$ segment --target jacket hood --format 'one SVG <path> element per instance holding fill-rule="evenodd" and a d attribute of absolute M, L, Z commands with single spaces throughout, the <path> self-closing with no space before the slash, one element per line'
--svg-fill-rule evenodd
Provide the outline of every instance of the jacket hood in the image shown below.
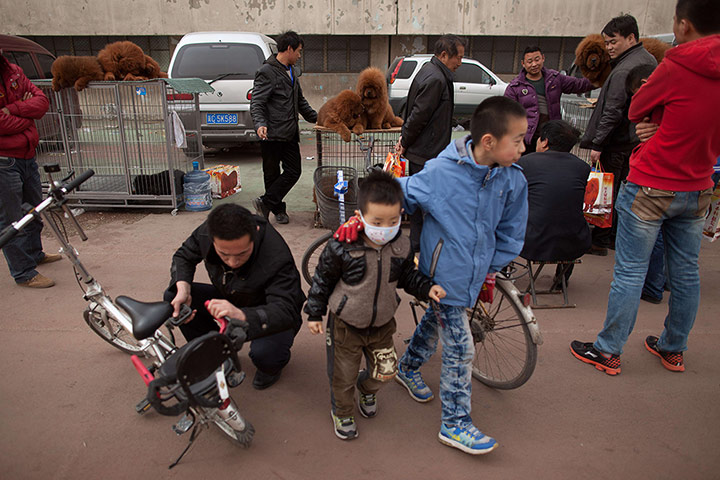
<path fill-rule="evenodd" d="M 665 55 L 665 61 L 673 62 L 695 73 L 709 78 L 720 79 L 720 34 L 715 34 L 682 44 L 668 50 Z"/>

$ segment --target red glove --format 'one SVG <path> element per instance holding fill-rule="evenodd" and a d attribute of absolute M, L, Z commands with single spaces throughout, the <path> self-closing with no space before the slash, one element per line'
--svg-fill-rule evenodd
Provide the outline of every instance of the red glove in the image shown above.
<path fill-rule="evenodd" d="M 496 275 L 495 273 L 489 273 L 486 277 L 479 294 L 479 298 L 482 302 L 487 303 L 492 303 L 493 301 L 494 290 L 496 281 L 495 279 Z"/>
<path fill-rule="evenodd" d="M 341 242 L 351 243 L 357 241 L 359 232 L 363 230 L 363 224 L 358 216 L 354 215 L 338 228 L 334 234 L 334 238 Z"/>

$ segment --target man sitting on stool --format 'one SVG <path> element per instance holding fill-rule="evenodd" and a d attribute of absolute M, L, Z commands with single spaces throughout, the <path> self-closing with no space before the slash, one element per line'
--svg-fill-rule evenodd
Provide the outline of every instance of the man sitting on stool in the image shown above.
<path fill-rule="evenodd" d="M 290 250 L 283 238 L 264 218 L 252 215 L 248 210 L 236 204 L 224 204 L 212 210 L 206 221 L 191 234 L 173 256 L 170 285 L 163 298 L 171 302 L 176 317 L 183 303 L 193 308 L 193 316 L 180 328 L 187 341 L 219 328 L 212 318 L 226 317 L 247 321 L 249 325 L 248 336 L 251 341 L 249 355 L 257 370 L 252 385 L 257 389 L 267 388 L 278 380 L 281 370 L 290 361 L 290 349 L 302 324 L 300 311 L 305 300 L 300 284 L 300 277 Z M 193 282 L 196 266 L 203 261 L 212 285 Z M 203 306 L 206 300 L 210 300 L 208 307 Z"/>
<path fill-rule="evenodd" d="M 552 120 L 543 125 L 536 146 L 536 152 L 522 157 L 517 163 L 521 166 L 528 183 L 528 200 L 529 206 L 528 221 L 524 246 L 520 256 L 528 260 L 541 261 L 566 261 L 578 259 L 590 248 L 591 238 L 589 227 L 583 215 L 583 204 L 586 185 L 591 169 L 589 165 L 569 152 L 578 141 L 580 132 L 563 120 Z M 558 265 L 551 290 L 559 290 L 562 284 L 560 275 L 564 265 Z M 571 263 L 565 271 L 566 281 L 570 277 L 573 267 Z"/>

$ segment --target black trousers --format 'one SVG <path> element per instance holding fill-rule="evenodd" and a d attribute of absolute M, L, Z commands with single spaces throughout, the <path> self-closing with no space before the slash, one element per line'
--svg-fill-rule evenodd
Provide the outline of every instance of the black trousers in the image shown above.
<path fill-rule="evenodd" d="M 420 251 L 420 240 L 423 223 L 424 213 L 420 208 L 417 208 L 413 214 L 409 215 L 410 225 L 410 238 L 412 251 L 416 253 Z M 413 175 L 420 172 L 425 167 L 423 165 L 409 161 L 409 175 Z"/>
<path fill-rule="evenodd" d="M 261 152 L 263 160 L 263 172 L 265 193 L 261 198 L 264 204 L 275 214 L 286 213 L 286 205 L 283 199 L 301 177 L 301 160 L 299 146 L 299 138 L 293 141 L 261 141 Z"/>
<path fill-rule="evenodd" d="M 249 357 L 258 370 L 269 375 L 274 375 L 280 372 L 285 365 L 289 362 L 291 355 L 290 351 L 297 333 L 293 328 L 275 334 L 253 340 L 250 343 Z M 187 342 L 212 330 L 218 331 L 219 327 L 207 310 L 204 305 L 206 300 L 223 297 L 213 285 L 197 283 L 192 283 L 191 296 L 191 308 L 197 310 L 195 318 L 189 323 L 180 326 L 180 329 Z M 176 295 L 176 291 L 168 289 L 164 294 L 164 301 L 171 301 Z"/>
<path fill-rule="evenodd" d="M 613 210 L 612 227 L 606 228 L 593 227 L 592 234 L 592 244 L 597 247 L 614 248 L 615 239 L 617 228 L 617 213 L 615 209 L 616 201 L 621 183 L 627 178 L 629 171 L 629 159 L 632 152 L 609 152 L 603 151 L 600 158 L 600 164 L 605 172 L 614 174 L 613 195 Z"/>

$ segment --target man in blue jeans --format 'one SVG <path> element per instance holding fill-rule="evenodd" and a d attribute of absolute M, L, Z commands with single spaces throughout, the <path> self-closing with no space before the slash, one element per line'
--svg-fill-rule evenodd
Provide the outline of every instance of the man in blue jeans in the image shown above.
<path fill-rule="evenodd" d="M 0 231 L 23 216 L 22 204 L 26 203 L 34 206 L 42 201 L 41 183 L 35 156 L 35 150 L 39 142 L 39 136 L 33 120 L 41 118 L 47 111 L 49 106 L 48 99 L 24 74 L 21 68 L 11 63 L 0 54 Z M 61 255 L 43 253 L 41 240 L 42 222 L 37 218 L 2 248 L 11 274 L 18 285 L 33 288 L 46 288 L 54 285 L 54 281 L 44 276 L 36 271 L 37 265 L 61 260 Z"/>
<path fill-rule="evenodd" d="M 611 376 L 621 373 L 620 355 L 635 322 L 648 263 L 660 229 L 663 229 L 670 289 L 669 312 L 665 320 L 665 329 L 659 337 L 647 336 L 645 346 L 669 371 L 684 372 L 683 352 L 699 306 L 700 288 L 698 261 L 704 218 L 711 201 L 713 166 L 720 151 L 720 124 L 716 120 L 720 105 L 720 96 L 705 94 L 720 90 L 720 13 L 715 0 L 678 0 L 673 28 L 679 46 L 668 51 L 664 60 L 631 100 L 629 119 L 635 123 L 648 119 L 656 109 L 663 109 L 663 116 L 656 134 L 634 151 L 630 161 L 630 172 L 618 195 L 616 208 L 619 217 L 614 274 L 604 326 L 594 343 L 571 342 L 571 354 Z"/>

